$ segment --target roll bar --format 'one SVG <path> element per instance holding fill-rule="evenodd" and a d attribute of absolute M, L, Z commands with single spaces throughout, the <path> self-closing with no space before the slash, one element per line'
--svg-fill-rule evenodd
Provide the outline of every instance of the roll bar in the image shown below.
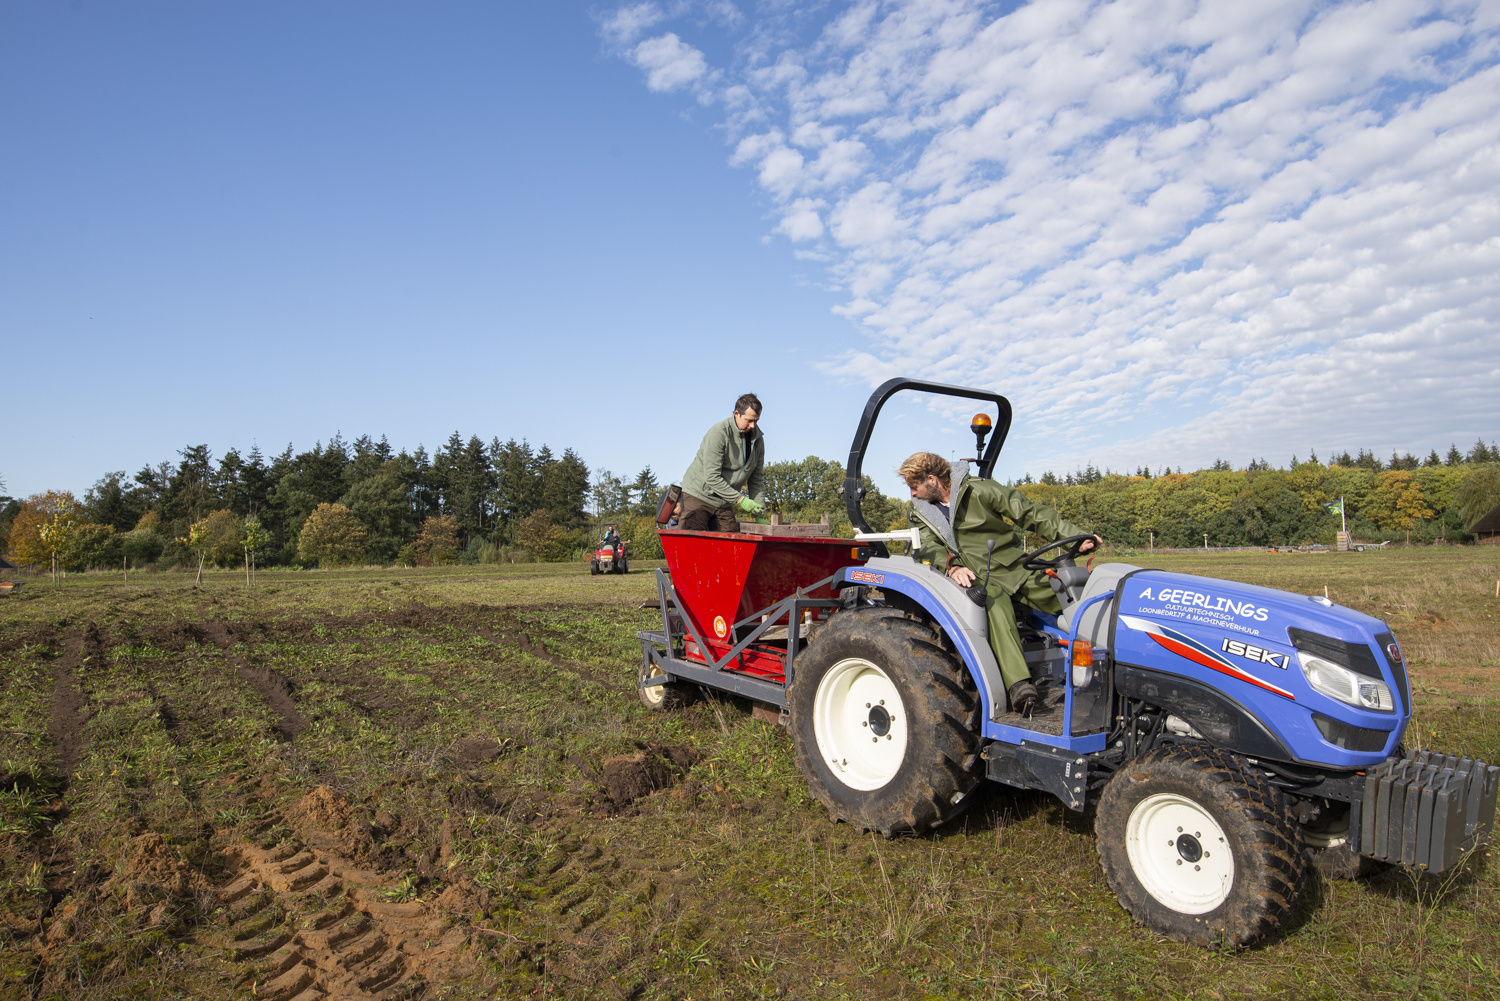
<path fill-rule="evenodd" d="M 1012 421 L 1012 407 L 1005 397 L 993 392 L 899 377 L 887 381 L 876 389 L 868 400 L 856 430 L 847 465 L 843 493 L 851 525 L 858 531 L 866 534 L 873 531 L 862 515 L 862 500 L 866 492 L 862 484 L 862 463 L 876 419 L 887 400 L 897 392 L 905 390 L 991 402 L 997 406 L 998 414 L 983 455 L 979 457 L 978 477 L 989 478 L 1002 448 Z M 883 542 L 874 544 L 884 551 Z"/>

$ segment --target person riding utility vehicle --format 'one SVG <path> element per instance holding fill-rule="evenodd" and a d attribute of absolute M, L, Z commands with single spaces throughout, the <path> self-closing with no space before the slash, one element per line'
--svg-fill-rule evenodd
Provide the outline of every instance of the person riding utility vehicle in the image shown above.
<path fill-rule="evenodd" d="M 1022 530 L 1047 541 L 1089 533 L 1063 520 L 1056 510 L 1029 501 L 1021 491 L 992 480 L 968 477 L 968 461 L 951 462 L 931 452 L 917 452 L 896 469 L 909 486 L 913 500 L 908 522 L 920 530 L 921 543 L 913 558 L 945 569 L 948 576 L 967 589 L 977 580 L 984 584 L 989 642 L 999 664 L 1012 712 L 1027 713 L 1036 701 L 1037 691 L 1026 663 L 1017 628 L 1013 600 L 1058 615 L 1063 609 L 1046 575 L 1027 571 L 1019 562 L 1024 552 Z M 1098 535 L 1080 545 L 1080 553 L 1089 553 L 1103 543 Z"/>

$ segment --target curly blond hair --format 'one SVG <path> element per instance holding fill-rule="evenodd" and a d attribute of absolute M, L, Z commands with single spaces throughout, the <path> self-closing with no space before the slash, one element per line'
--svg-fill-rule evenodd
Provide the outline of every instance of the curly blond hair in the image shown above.
<path fill-rule="evenodd" d="M 917 452 L 907 458 L 896 470 L 909 486 L 918 486 L 930 475 L 936 477 L 946 487 L 951 487 L 951 467 L 949 461 L 931 452 Z"/>

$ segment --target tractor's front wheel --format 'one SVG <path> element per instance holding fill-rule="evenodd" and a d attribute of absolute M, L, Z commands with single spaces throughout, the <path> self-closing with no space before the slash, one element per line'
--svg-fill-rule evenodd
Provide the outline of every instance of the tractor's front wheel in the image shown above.
<path fill-rule="evenodd" d="M 1307 861 L 1297 824 L 1285 797 L 1258 772 L 1236 756 L 1214 749 L 1165 748 L 1154 751 L 1118 770 L 1101 796 L 1096 819 L 1097 848 L 1106 879 L 1127 911 L 1142 925 L 1170 938 L 1199 946 L 1246 947 L 1276 932 L 1295 912 L 1307 881 Z"/>
<path fill-rule="evenodd" d="M 870 609 L 837 613 L 797 659 L 788 697 L 797 763 L 815 796 L 835 818 L 890 836 L 933 828 L 956 815 L 981 779 L 979 752 L 980 705 L 971 676 L 930 626 L 890 609 Z"/>
<path fill-rule="evenodd" d="M 599 561 L 595 560 L 590 563 L 590 571 L 591 575 L 598 575 L 600 571 Z"/>

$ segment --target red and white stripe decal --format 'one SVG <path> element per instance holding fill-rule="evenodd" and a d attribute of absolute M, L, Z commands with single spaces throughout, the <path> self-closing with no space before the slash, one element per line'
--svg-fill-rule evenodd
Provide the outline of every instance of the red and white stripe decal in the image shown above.
<path fill-rule="evenodd" d="M 1121 615 L 1119 619 L 1132 629 L 1146 633 L 1156 643 L 1169 651 L 1210 669 L 1295 701 L 1294 695 L 1242 670 L 1210 649 L 1181 633 L 1142 619 L 1131 616 Z"/>

